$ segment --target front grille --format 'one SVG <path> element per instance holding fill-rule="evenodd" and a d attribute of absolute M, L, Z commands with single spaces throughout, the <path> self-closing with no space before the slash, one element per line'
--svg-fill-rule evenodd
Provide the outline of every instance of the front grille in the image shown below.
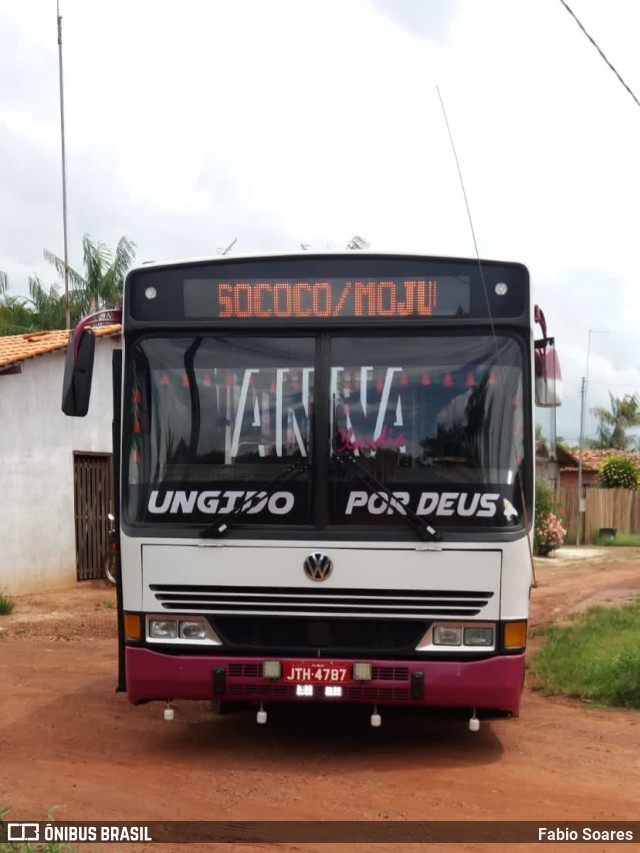
<path fill-rule="evenodd" d="M 160 606 L 166 610 L 203 611 L 211 615 L 225 614 L 242 615 L 306 616 L 323 617 L 347 616 L 351 618 L 391 617 L 395 619 L 454 618 L 467 618 L 477 616 L 495 594 L 490 591 L 335 589 L 302 590 L 295 588 L 170 585 L 153 584 L 150 588 Z"/>
<path fill-rule="evenodd" d="M 352 682 L 347 685 L 342 685 L 342 699 L 357 702 L 410 702 L 410 673 L 408 666 L 389 665 L 373 665 L 371 681 L 364 683 Z M 262 674 L 262 664 L 253 662 L 229 663 L 227 670 L 228 679 L 227 686 L 227 697 L 236 700 L 260 700 L 283 701 L 300 700 L 296 693 L 296 685 L 264 681 Z M 325 699 L 323 689 L 319 688 L 314 696 L 315 699 Z M 244 683 L 234 683 L 234 679 L 245 679 Z M 379 685 L 381 681 L 390 683 Z M 256 680 L 253 684 L 249 680 Z"/>
<path fill-rule="evenodd" d="M 325 654 L 405 654 L 413 652 L 431 623 L 427 621 L 365 619 L 336 618 L 332 619 L 264 616 L 225 616 L 209 616 L 213 628 L 226 646 L 245 651 L 256 650 L 266 653 L 272 649 L 274 654 L 307 655 L 319 649 Z"/>
<path fill-rule="evenodd" d="M 386 680 L 391 681 L 409 681 L 409 671 L 408 667 L 390 666 L 372 666 L 372 681 Z M 241 662 L 228 664 L 228 674 L 230 678 L 251 678 L 262 679 L 262 665 L 259 663 L 244 663 Z M 281 685 L 285 688 L 289 685 Z"/>

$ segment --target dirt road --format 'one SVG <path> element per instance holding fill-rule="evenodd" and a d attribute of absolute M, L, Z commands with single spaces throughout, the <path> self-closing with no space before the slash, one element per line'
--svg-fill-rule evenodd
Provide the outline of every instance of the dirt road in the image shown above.
<path fill-rule="evenodd" d="M 164 723 L 160 704 L 132 707 L 123 695 L 115 695 L 116 659 L 114 592 L 104 585 L 82 585 L 68 593 L 20 597 L 14 614 L 0 618 L 0 804 L 10 805 L 15 819 L 41 820 L 54 803 L 65 806 L 56 813 L 59 820 L 458 820 L 630 821 L 640 819 L 640 712 L 591 709 L 571 700 L 542 697 L 527 685 L 520 718 L 484 722 L 479 733 L 470 733 L 465 719 L 386 714 L 379 730 L 368 726 L 368 709 L 308 708 L 271 714 L 267 726 L 256 726 L 254 713 L 214 718 L 207 703 L 178 703 L 175 721 Z M 612 550 L 575 562 L 566 557 L 536 562 L 538 585 L 532 594 L 531 625 L 537 627 L 597 602 L 615 604 L 640 591 L 640 551 Z M 346 850 L 346 845 L 290 845 L 286 849 Z M 502 849 L 506 846 L 467 844 L 454 849 Z M 154 845 L 120 846 L 111 849 L 151 849 Z M 370 849 L 391 850 L 397 846 L 381 842 Z M 214 846 L 190 845 L 189 853 Z M 235 845 L 235 853 L 259 847 Z M 591 844 L 589 850 L 610 848 Z"/>

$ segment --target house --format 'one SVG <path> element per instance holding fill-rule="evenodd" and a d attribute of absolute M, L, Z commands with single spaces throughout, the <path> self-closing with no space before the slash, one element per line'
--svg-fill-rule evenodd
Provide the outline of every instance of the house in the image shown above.
<path fill-rule="evenodd" d="M 73 585 L 77 579 L 100 576 L 101 548 L 106 549 L 106 513 L 111 502 L 112 398 L 112 351 L 120 345 L 120 325 L 97 327 L 92 402 L 87 418 L 67 418 L 61 411 L 62 386 L 68 331 L 53 331 L 0 337 L 0 593 L 38 592 Z"/>
<path fill-rule="evenodd" d="M 536 440 L 535 447 L 535 474 L 536 480 L 540 479 L 545 481 L 551 485 L 556 491 L 559 486 L 559 470 L 557 454 L 550 451 L 549 446 L 546 441 L 540 440 Z"/>
<path fill-rule="evenodd" d="M 636 463 L 640 462 L 640 456 L 636 453 L 612 449 L 582 449 L 582 483 L 585 488 L 596 487 L 598 478 L 597 473 L 600 465 L 611 456 L 620 456 L 630 458 Z M 580 456 L 579 450 L 570 450 L 558 445 L 557 456 L 560 473 L 560 488 L 577 489 L 578 483 Z"/>

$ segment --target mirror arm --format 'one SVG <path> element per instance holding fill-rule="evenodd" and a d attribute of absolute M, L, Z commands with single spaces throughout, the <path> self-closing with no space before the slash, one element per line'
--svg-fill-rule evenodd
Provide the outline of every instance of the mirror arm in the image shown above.
<path fill-rule="evenodd" d="M 76 326 L 74 331 L 73 342 L 73 364 L 76 365 L 80 338 L 82 333 L 87 326 L 122 322 L 122 308 L 113 308 L 111 309 L 103 309 L 88 315 L 80 320 Z M 99 317 L 103 319 L 95 319 Z"/>

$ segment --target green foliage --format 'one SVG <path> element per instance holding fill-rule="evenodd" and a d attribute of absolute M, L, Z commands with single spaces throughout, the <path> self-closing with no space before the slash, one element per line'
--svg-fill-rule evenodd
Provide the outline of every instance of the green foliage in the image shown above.
<path fill-rule="evenodd" d="M 622 533 L 618 532 L 615 537 L 616 538 L 594 536 L 593 544 L 603 547 L 640 547 L 640 533 Z"/>
<path fill-rule="evenodd" d="M 536 514 L 541 514 L 556 513 L 558 510 L 558 505 L 554 488 L 548 481 L 538 478 L 535 484 L 535 508 Z"/>
<path fill-rule="evenodd" d="M 640 708 L 640 598 L 617 609 L 596 607 L 574 618 L 570 624 L 545 628 L 546 642 L 531 664 L 540 689 L 547 695 L 561 694 L 612 707 Z"/>
<path fill-rule="evenodd" d="M 559 508 L 553 487 L 545 480 L 537 479 L 535 493 L 534 553 L 538 556 L 547 556 L 562 545 L 567 532 L 562 523 L 563 511 Z"/>
<path fill-rule="evenodd" d="M 636 444 L 636 439 L 627 435 L 627 430 L 640 425 L 640 398 L 636 395 L 626 395 L 622 398 L 615 398 L 610 392 L 611 411 L 601 408 L 596 408 L 592 410 L 599 422 L 598 435 L 596 446 L 601 449 L 610 448 L 621 450 L 628 450 Z"/>
<path fill-rule="evenodd" d="M 15 601 L 4 595 L 0 593 L 0 615 L 6 615 L 10 614 L 13 610 L 15 606 Z"/>
<path fill-rule="evenodd" d="M 78 848 L 74 845 L 69 845 L 65 843 L 52 841 L 40 843 L 34 846 L 28 842 L 12 843 L 0 841 L 0 853 L 78 853 Z M 61 806 L 52 806 L 47 813 L 46 820 L 49 823 L 54 823 L 53 813 Z M 0 824 L 6 815 L 10 812 L 9 808 L 0 806 Z"/>
<path fill-rule="evenodd" d="M 640 488 L 640 466 L 630 458 L 619 456 L 611 456 L 600 464 L 598 471 L 598 484 L 604 488 L 618 488 L 629 489 L 635 491 Z"/>
<path fill-rule="evenodd" d="M 72 268 L 68 268 L 70 318 L 72 326 L 87 314 L 103 308 L 115 308 L 121 304 L 124 277 L 135 256 L 135 243 L 122 236 L 115 251 L 111 251 L 105 244 L 91 241 L 86 234 L 83 239 L 83 254 L 85 274 L 81 275 Z M 65 299 L 62 284 L 53 284 L 48 287 L 36 276 L 29 278 L 29 297 L 8 295 L 7 275 L 0 271 L 0 334 L 4 335 L 25 333 L 43 330 L 64 329 L 66 325 Z M 46 249 L 43 255 L 55 268 L 64 283 L 65 262 Z"/>
<path fill-rule="evenodd" d="M 71 268 L 67 269 L 74 309 L 78 312 L 78 318 L 102 308 L 117 307 L 121 304 L 124 277 L 135 256 L 135 243 L 124 237 L 120 239 L 114 252 L 103 243 L 93 241 L 85 234 L 83 241 L 84 276 Z M 60 277 L 64 280 L 64 261 L 46 249 L 44 256 L 56 269 Z"/>

